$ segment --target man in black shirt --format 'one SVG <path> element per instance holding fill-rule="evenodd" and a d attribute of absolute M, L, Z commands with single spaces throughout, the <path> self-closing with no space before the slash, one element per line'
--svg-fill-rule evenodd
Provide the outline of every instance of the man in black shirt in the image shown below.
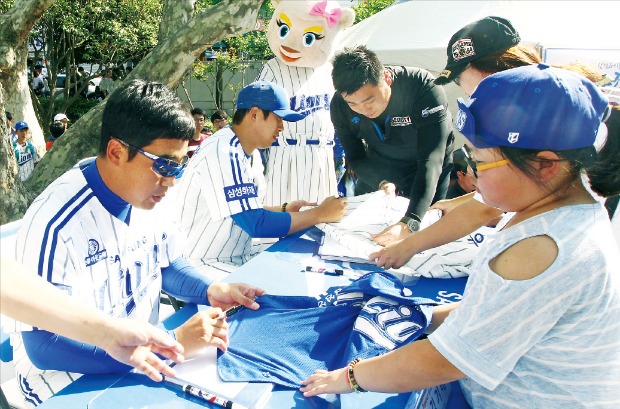
<path fill-rule="evenodd" d="M 350 49 L 346 49 L 334 57 L 332 77 L 336 91 L 331 103 L 331 117 L 336 133 L 345 151 L 347 163 L 357 175 L 356 195 L 377 190 L 381 181 L 389 181 L 395 184 L 398 193 L 409 198 L 410 203 L 404 218 L 375 237 L 376 242 L 385 245 L 392 241 L 401 239 L 418 230 L 422 218 L 432 203 L 445 197 L 449 182 L 454 138 L 452 122 L 443 88 L 434 84 L 434 76 L 419 67 L 384 67 L 375 54 L 363 45 Z"/>

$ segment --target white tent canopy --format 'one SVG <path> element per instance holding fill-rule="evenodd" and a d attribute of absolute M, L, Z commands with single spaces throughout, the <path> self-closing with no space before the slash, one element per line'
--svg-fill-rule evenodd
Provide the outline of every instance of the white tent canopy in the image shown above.
<path fill-rule="evenodd" d="M 523 43 L 538 46 L 543 54 L 543 59 L 552 63 L 566 63 L 577 60 L 597 65 L 613 79 L 616 72 L 620 72 L 620 33 L 618 29 L 618 19 L 620 15 L 620 2 L 616 1 L 458 1 L 421 1 L 413 0 L 395 4 L 342 32 L 337 49 L 363 44 L 377 53 L 382 62 L 387 65 L 421 66 L 436 75 L 443 70 L 447 61 L 446 49 L 452 35 L 466 24 L 486 16 L 499 16 L 509 19 L 520 34 Z M 445 86 L 450 105 L 454 106 L 454 97 L 463 95 L 454 84 Z"/>
<path fill-rule="evenodd" d="M 444 69 L 447 61 L 446 49 L 452 35 L 464 26 L 485 16 L 498 16 L 509 19 L 521 36 L 522 43 L 534 45 L 542 52 L 543 60 L 555 64 L 560 64 L 578 61 L 594 65 L 616 82 L 615 86 L 620 86 L 620 32 L 618 28 L 620 21 L 620 1 L 548 1 L 496 0 L 442 1 L 411 0 L 400 2 L 362 21 L 341 33 L 336 45 L 336 52 L 343 48 L 363 44 L 376 53 L 384 64 L 412 66 L 425 68 L 436 76 Z M 444 86 L 451 112 L 455 114 L 456 98 L 467 96 L 453 82 Z"/>
<path fill-rule="evenodd" d="M 385 64 L 414 65 L 438 72 L 443 69 L 447 60 L 446 49 L 451 36 L 463 26 L 483 17 L 493 15 L 509 19 L 520 34 L 523 42 L 529 44 L 538 44 L 545 48 L 596 49 L 615 50 L 620 63 L 620 33 L 618 29 L 618 19 L 620 15 L 620 2 L 614 1 L 419 1 L 413 0 L 396 4 L 353 26 L 343 32 L 340 41 L 340 47 L 364 44 L 377 53 Z"/>

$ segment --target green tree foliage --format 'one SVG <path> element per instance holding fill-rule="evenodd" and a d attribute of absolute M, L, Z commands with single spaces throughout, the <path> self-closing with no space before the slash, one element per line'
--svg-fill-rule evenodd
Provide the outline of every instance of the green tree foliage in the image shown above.
<path fill-rule="evenodd" d="M 274 57 L 267 40 L 267 26 L 274 9 L 270 1 L 266 1 L 262 4 L 259 14 L 259 21 L 264 27 L 258 30 L 251 31 L 243 35 L 230 38 L 223 42 L 217 44 L 224 45 L 224 49 L 210 49 L 215 58 L 207 61 L 197 61 L 193 66 L 192 76 L 205 84 L 209 90 L 216 106 L 222 109 L 222 98 L 226 89 L 230 90 L 235 96 L 245 84 L 232 81 L 236 73 L 245 71 L 249 65 L 248 61 L 253 60 L 264 61 Z M 207 8 L 217 3 L 221 0 L 203 0 L 196 3 L 197 10 Z"/>
<path fill-rule="evenodd" d="M 354 24 L 359 22 L 375 14 L 393 4 L 397 0 L 362 0 L 355 6 L 353 8 L 356 14 Z"/>
<path fill-rule="evenodd" d="M 139 60 L 156 45 L 159 23 L 161 19 L 162 0 L 134 0 L 130 1 L 116 0 L 58 0 L 43 16 L 36 27 L 32 37 L 39 36 L 49 48 L 50 60 L 57 59 L 59 67 L 63 62 L 76 63 L 96 63 L 100 65 L 119 65 L 128 60 Z"/>

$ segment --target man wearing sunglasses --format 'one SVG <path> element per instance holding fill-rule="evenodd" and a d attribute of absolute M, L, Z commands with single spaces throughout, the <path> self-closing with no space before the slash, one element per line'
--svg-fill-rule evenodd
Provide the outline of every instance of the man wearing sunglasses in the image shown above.
<path fill-rule="evenodd" d="M 225 351 L 228 344 L 227 324 L 221 310 L 240 304 L 255 310 L 259 306 L 253 299 L 264 291 L 246 284 L 212 283 L 189 265 L 181 255 L 183 245 L 170 215 L 155 207 L 182 175 L 187 163 L 188 142 L 194 132 L 194 121 L 175 94 L 161 84 L 135 80 L 116 91 L 109 99 L 103 112 L 99 152 L 96 159 L 85 160 L 62 176 L 41 193 L 25 214 L 16 242 L 16 260 L 37 271 L 46 280 L 88 306 L 95 307 L 111 317 L 124 317 L 157 323 L 159 316 L 159 302 L 161 289 L 182 300 L 217 307 L 201 311 L 171 333 L 184 346 L 184 357 L 191 357 L 206 346 L 215 346 Z M 102 374 L 128 371 L 129 367 L 116 361 L 99 348 L 74 341 L 43 330 L 22 327 L 14 340 L 16 369 L 26 402 L 34 407 L 83 374 Z"/>
<path fill-rule="evenodd" d="M 231 127 L 221 129 L 211 138 L 205 141 L 188 166 L 185 176 L 176 190 L 174 198 L 175 208 L 180 208 L 181 225 L 188 240 L 184 253 L 201 272 L 213 279 L 221 279 L 251 258 L 251 238 L 279 238 L 323 222 L 333 222 L 342 218 L 346 205 L 346 198 L 328 197 L 319 205 L 301 200 L 270 207 L 263 207 L 262 194 L 263 190 L 262 165 L 253 153 L 258 149 L 270 147 L 283 129 L 283 121 L 293 122 L 302 119 L 303 115 L 291 110 L 286 92 L 281 86 L 265 81 L 257 81 L 245 87 L 239 92 Z M 301 207 L 310 205 L 317 206 L 305 211 L 299 211 Z"/>

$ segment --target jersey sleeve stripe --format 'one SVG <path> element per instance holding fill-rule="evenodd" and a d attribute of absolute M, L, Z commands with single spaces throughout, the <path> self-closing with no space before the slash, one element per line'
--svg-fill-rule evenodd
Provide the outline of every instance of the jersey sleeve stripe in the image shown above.
<path fill-rule="evenodd" d="M 65 215 L 61 222 L 56 225 L 53 230 L 47 263 L 47 281 L 52 282 L 53 265 L 54 257 L 58 240 L 58 236 L 60 231 L 71 219 L 90 199 L 94 197 L 94 194 L 91 190 L 90 193 L 79 202 L 69 213 Z M 42 277 L 45 271 L 43 270 L 44 264 L 45 250 L 47 247 L 47 243 L 50 238 L 45 236 L 42 246 L 42 251 L 39 262 L 40 268 L 39 273 Z M 51 220 L 46 229 L 46 236 L 49 236 L 49 231 L 54 223 Z M 58 213 L 53 220 L 58 220 L 61 214 L 62 213 Z"/>
<path fill-rule="evenodd" d="M 57 214 L 52 217 L 46 226 L 41 246 L 40 256 L 38 266 L 38 274 L 43 277 L 43 267 L 46 249 L 49 238 L 49 234 L 52 227 L 55 223 L 79 198 L 81 196 L 88 190 L 89 190 L 88 186 L 84 186 L 77 194 L 67 201 L 67 203 L 59 210 Z"/>

